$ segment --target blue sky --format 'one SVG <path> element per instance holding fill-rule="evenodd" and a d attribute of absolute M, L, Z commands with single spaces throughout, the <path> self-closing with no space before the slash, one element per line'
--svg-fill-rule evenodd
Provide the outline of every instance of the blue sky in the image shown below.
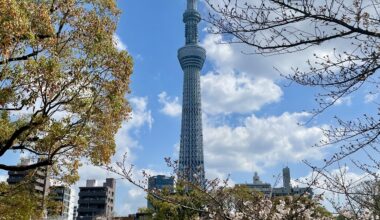
<path fill-rule="evenodd" d="M 344 118 L 352 117 L 368 109 L 374 97 L 365 97 L 360 90 L 357 96 L 345 97 L 335 106 L 306 125 L 297 125 L 308 120 L 310 116 L 306 111 L 317 107 L 313 99 L 317 89 L 301 87 L 284 80 L 274 68 L 275 67 L 285 74 L 289 73 L 292 66 L 304 67 L 306 58 L 315 52 L 322 53 L 329 53 L 329 45 L 313 48 L 302 53 L 283 56 L 265 57 L 258 55 L 246 55 L 242 53 L 252 51 L 248 46 L 220 44 L 223 40 L 222 36 L 208 34 L 205 30 L 206 26 L 203 22 L 200 26 L 200 44 L 207 49 L 207 60 L 202 73 L 202 92 L 205 169 L 207 178 L 225 178 L 229 173 L 233 183 L 251 182 L 253 174 L 257 170 L 263 180 L 272 184 L 276 181 L 273 175 L 278 175 L 286 164 L 290 167 L 293 179 L 307 176 L 311 172 L 301 161 L 305 159 L 317 163 L 333 149 L 319 149 L 310 147 L 322 138 L 320 127 L 332 122 L 332 116 L 336 114 Z M 119 6 L 122 11 L 115 40 L 120 49 L 126 49 L 134 58 L 134 71 L 131 82 L 131 93 L 127 96 L 134 110 L 129 121 L 125 122 L 116 137 L 118 149 L 113 161 L 118 161 L 125 152 L 129 152 L 129 162 L 136 166 L 136 179 L 140 170 L 148 170 L 151 174 L 170 173 L 164 162 L 164 157 L 177 158 L 180 133 L 182 89 L 183 74 L 177 59 L 177 51 L 184 43 L 184 25 L 182 21 L 182 15 L 185 8 L 185 0 L 132 0 L 124 1 L 118 0 Z M 146 206 L 145 193 L 125 181 L 118 180 L 117 185 L 116 214 L 123 215 L 136 212 L 137 208 Z M 86 179 L 97 179 L 102 182 L 107 176 L 113 176 L 103 170 L 85 165 L 81 170 L 81 180 L 76 186 L 83 185 Z M 200 10 L 202 14 L 207 14 L 207 8 L 201 3 Z M 15 157 L 10 156 L 5 160 L 14 161 Z"/>

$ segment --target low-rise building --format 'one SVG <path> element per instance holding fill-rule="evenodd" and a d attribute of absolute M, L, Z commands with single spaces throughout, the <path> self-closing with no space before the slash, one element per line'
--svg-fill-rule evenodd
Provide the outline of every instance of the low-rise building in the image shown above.
<path fill-rule="evenodd" d="M 238 186 L 244 186 L 250 189 L 251 189 L 264 193 L 266 195 L 270 195 L 272 188 L 270 184 L 269 183 L 265 183 L 260 180 L 260 177 L 259 177 L 257 172 L 256 171 L 253 178 L 253 182 L 252 184 L 248 183 L 244 184 L 238 184 Z"/>
<path fill-rule="evenodd" d="M 29 188 L 30 192 L 36 196 L 38 204 L 43 211 L 44 217 L 47 214 L 46 209 L 46 205 L 43 200 L 48 197 L 49 191 L 49 180 L 47 167 L 39 167 L 39 168 L 23 171 L 9 171 L 8 174 L 7 184 L 12 185 L 25 184 Z M 22 158 L 19 164 L 21 166 L 25 166 L 31 164 L 31 159 L 26 158 Z"/>
<path fill-rule="evenodd" d="M 52 213 L 54 211 L 48 211 L 49 219 L 64 220 L 65 220 L 69 219 L 70 203 L 71 194 L 71 190 L 69 187 L 65 186 L 52 186 L 51 188 L 50 186 L 50 191 L 49 196 L 51 200 L 57 203 L 58 209 L 59 209 L 57 213 L 56 212 Z"/>
<path fill-rule="evenodd" d="M 49 181 L 46 169 L 48 168 L 44 167 L 41 167 L 41 168 L 23 171 L 10 171 L 8 172 L 9 178 L 8 176 L 7 183 L 10 185 L 14 185 L 18 184 L 22 182 L 27 182 L 28 184 L 35 193 L 39 196 L 47 196 L 49 191 Z M 31 163 L 31 159 L 22 158 L 20 163 L 18 164 L 21 166 L 25 166 L 30 164 Z"/>
<path fill-rule="evenodd" d="M 87 180 L 86 187 L 80 187 L 77 213 L 77 220 L 92 220 L 97 219 L 108 220 L 112 220 L 114 211 L 115 190 L 116 186 L 116 181 L 112 178 L 108 178 L 103 184 L 103 186 L 97 186 L 96 181 L 94 180 Z"/>

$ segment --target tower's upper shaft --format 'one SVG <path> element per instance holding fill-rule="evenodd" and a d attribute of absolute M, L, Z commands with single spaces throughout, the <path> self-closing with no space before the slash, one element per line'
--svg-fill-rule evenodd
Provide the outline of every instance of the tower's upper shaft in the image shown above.
<path fill-rule="evenodd" d="M 183 15 L 183 21 L 185 24 L 185 31 L 186 45 L 180 49 L 179 49 L 178 53 L 178 57 L 180 61 L 181 65 L 183 69 L 189 67 L 195 67 L 199 70 L 202 69 L 205 60 L 206 54 L 205 50 L 202 47 L 198 46 L 198 24 L 201 20 L 201 16 L 197 10 L 197 6 L 198 0 L 187 0 L 187 9 Z"/>
<path fill-rule="evenodd" d="M 196 10 L 197 8 L 197 0 L 187 0 L 187 9 L 190 10 Z"/>
<path fill-rule="evenodd" d="M 198 42 L 198 28 L 197 26 L 201 19 L 200 15 L 197 11 L 197 0 L 188 0 L 187 3 L 187 9 L 184 14 L 183 16 L 183 20 L 186 26 L 186 44 L 197 44 Z"/>

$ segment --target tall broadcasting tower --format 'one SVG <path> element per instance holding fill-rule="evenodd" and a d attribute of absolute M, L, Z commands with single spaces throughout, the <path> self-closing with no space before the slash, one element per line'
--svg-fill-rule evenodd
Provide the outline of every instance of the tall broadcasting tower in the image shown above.
<path fill-rule="evenodd" d="M 198 45 L 198 28 L 197 26 L 201 19 L 201 17 L 197 10 L 197 0 L 187 0 L 187 9 L 183 15 L 183 21 L 186 27 L 185 29 L 186 45 L 178 50 L 178 58 L 184 73 L 183 96 L 182 117 L 181 134 L 179 164 L 179 175 L 181 179 L 202 185 L 205 183 L 203 151 L 202 118 L 201 105 L 200 76 L 200 70 L 202 69 L 206 56 L 206 50 Z"/>

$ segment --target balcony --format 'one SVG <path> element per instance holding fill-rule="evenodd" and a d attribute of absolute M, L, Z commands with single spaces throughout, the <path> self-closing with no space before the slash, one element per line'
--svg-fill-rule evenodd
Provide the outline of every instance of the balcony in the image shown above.
<path fill-rule="evenodd" d="M 103 214 L 105 213 L 105 209 L 101 209 L 89 207 L 79 207 L 77 213 L 78 211 L 78 216 L 80 216 L 82 212 L 83 213 L 92 213 L 93 217 L 94 216 L 98 215 Z"/>
<path fill-rule="evenodd" d="M 78 202 L 78 204 L 106 204 L 107 200 L 106 202 L 106 199 L 79 199 Z"/>
<path fill-rule="evenodd" d="M 43 187 L 36 185 L 34 185 L 34 189 L 38 191 L 43 192 L 44 188 L 43 190 Z"/>
<path fill-rule="evenodd" d="M 44 185 L 44 179 L 38 178 L 36 178 L 35 181 L 36 182 L 40 184 Z"/>
<path fill-rule="evenodd" d="M 106 192 L 104 191 L 100 191 L 101 190 L 97 191 L 80 191 L 79 193 L 79 197 L 85 197 L 83 196 L 90 197 L 98 197 L 102 196 L 104 197 L 106 196 Z"/>

